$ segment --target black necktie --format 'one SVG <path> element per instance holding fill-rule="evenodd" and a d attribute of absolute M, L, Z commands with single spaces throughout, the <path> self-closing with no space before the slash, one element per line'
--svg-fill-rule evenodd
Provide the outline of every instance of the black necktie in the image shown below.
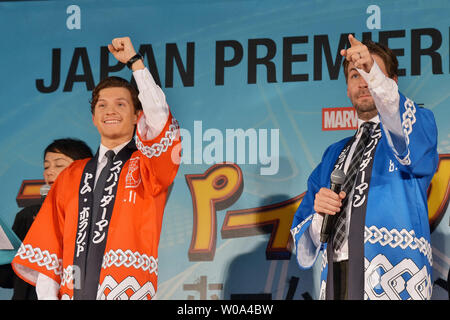
<path fill-rule="evenodd" d="M 349 200 L 349 196 L 354 186 L 357 175 L 364 152 L 366 146 L 370 138 L 370 131 L 374 122 L 364 122 L 361 126 L 362 130 L 362 134 L 360 139 L 358 142 L 352 157 L 351 162 L 346 174 L 346 178 L 343 185 L 342 189 L 346 194 L 346 198 L 342 202 L 341 212 L 337 218 L 335 226 L 335 230 L 333 242 L 333 247 L 335 250 L 339 249 L 342 245 L 344 241 L 346 234 L 346 207 Z M 351 206 L 351 200 L 350 203 Z"/>
<path fill-rule="evenodd" d="M 96 214 L 100 205 L 100 202 L 102 198 L 103 192 L 108 176 L 113 163 L 113 159 L 115 155 L 114 151 L 110 150 L 108 150 L 105 154 L 106 159 L 107 157 L 107 163 L 103 169 L 102 170 L 99 176 L 95 185 L 93 196 L 93 220 L 91 221 L 97 221 L 96 218 Z"/>

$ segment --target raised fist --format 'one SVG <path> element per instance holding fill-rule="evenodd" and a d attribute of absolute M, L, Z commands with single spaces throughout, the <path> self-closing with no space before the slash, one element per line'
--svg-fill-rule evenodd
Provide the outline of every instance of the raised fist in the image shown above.
<path fill-rule="evenodd" d="M 114 56 L 117 60 L 125 64 L 135 55 L 136 55 L 136 52 L 129 37 L 123 37 L 119 38 L 115 38 L 113 39 L 111 44 L 108 44 L 108 48 L 109 50 Z"/>

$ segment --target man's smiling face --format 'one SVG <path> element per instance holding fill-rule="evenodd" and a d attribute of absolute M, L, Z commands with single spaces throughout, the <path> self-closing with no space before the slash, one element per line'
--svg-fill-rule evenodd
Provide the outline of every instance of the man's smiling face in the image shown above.
<path fill-rule="evenodd" d="M 95 106 L 92 118 L 93 122 L 100 134 L 102 144 L 109 148 L 112 148 L 131 139 L 133 135 L 134 129 L 138 119 L 138 114 L 135 110 L 129 90 L 122 87 L 109 87 L 100 90 L 98 100 Z"/>

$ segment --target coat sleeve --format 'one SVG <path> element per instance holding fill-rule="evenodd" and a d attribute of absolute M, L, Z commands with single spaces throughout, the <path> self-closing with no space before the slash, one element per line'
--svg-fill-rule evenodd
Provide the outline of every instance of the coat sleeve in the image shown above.
<path fill-rule="evenodd" d="M 384 133 L 393 154 L 393 158 L 397 160 L 399 165 L 399 169 L 403 171 L 418 177 L 428 176 L 432 176 L 436 170 L 438 161 L 437 144 L 437 130 L 435 120 L 432 112 L 419 106 L 399 92 L 396 81 L 387 77 L 375 62 L 370 72 L 367 73 L 360 69 L 357 69 L 367 83 L 380 115 Z"/>
<path fill-rule="evenodd" d="M 179 126 L 177 121 L 169 112 L 169 116 L 163 128 L 155 138 L 148 140 L 144 139 L 145 135 L 139 128 L 139 124 L 136 134 L 136 144 L 137 148 L 143 156 L 144 165 L 142 169 L 143 181 L 150 181 L 149 190 L 154 197 L 163 190 L 167 189 L 172 183 L 178 170 L 180 161 L 181 143 L 180 139 Z M 142 114 L 138 122 L 142 122 L 146 114 Z"/>
<path fill-rule="evenodd" d="M 291 228 L 291 234 L 294 241 L 294 246 L 298 265 L 303 269 L 311 268 L 314 264 L 319 254 L 321 249 L 323 249 L 321 245 L 317 246 L 316 243 L 311 236 L 310 230 L 315 213 L 314 208 L 314 202 L 315 194 L 319 191 L 321 187 L 327 187 L 321 183 L 321 173 L 323 165 L 323 158 L 322 161 L 314 170 L 308 179 L 307 184 L 307 191 L 295 214 Z"/>
<path fill-rule="evenodd" d="M 52 187 L 28 232 L 11 264 L 16 274 L 25 281 L 35 286 L 39 273 L 43 274 L 50 278 L 59 284 L 61 282 L 62 270 L 63 244 L 64 215 L 63 204 L 63 200 L 58 199 L 57 195 L 64 195 L 64 172 L 62 172 Z"/>
<path fill-rule="evenodd" d="M 136 139 L 136 145 L 138 149 L 143 156 L 143 165 L 141 171 L 144 183 L 146 183 L 146 190 L 150 190 L 151 196 L 156 196 L 162 191 L 167 189 L 172 183 L 176 175 L 180 161 L 181 144 L 178 123 L 171 113 L 164 93 L 161 89 L 155 82 L 149 70 L 146 68 L 132 72 L 139 90 L 139 100 L 141 101 L 143 112 L 137 122 Z"/>
<path fill-rule="evenodd" d="M 403 134 L 400 136 L 392 134 L 385 130 L 387 141 L 399 165 L 399 169 L 419 177 L 428 176 L 432 176 L 436 170 L 438 162 L 437 143 L 437 129 L 433 113 L 431 111 L 419 106 L 399 92 L 400 97 L 399 108 L 400 118 Z"/>

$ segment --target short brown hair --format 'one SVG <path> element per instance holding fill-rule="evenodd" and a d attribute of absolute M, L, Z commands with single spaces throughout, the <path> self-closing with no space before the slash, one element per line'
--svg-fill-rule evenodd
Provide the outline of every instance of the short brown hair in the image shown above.
<path fill-rule="evenodd" d="M 112 76 L 104 79 L 96 86 L 92 92 L 92 97 L 90 101 L 91 107 L 91 113 L 94 114 L 95 106 L 99 98 L 99 94 L 102 89 L 114 87 L 122 87 L 127 89 L 130 93 L 134 107 L 135 113 L 142 109 L 142 106 L 138 96 L 139 93 L 135 86 L 133 86 L 130 82 L 120 77 Z"/>
<path fill-rule="evenodd" d="M 382 59 L 384 63 L 389 77 L 393 78 L 398 75 L 398 61 L 394 53 L 385 45 L 381 43 L 377 43 L 370 40 L 366 40 L 361 43 L 366 46 L 371 54 L 377 55 Z M 349 62 L 344 57 L 343 65 L 346 82 L 348 79 L 348 68 Z"/>

